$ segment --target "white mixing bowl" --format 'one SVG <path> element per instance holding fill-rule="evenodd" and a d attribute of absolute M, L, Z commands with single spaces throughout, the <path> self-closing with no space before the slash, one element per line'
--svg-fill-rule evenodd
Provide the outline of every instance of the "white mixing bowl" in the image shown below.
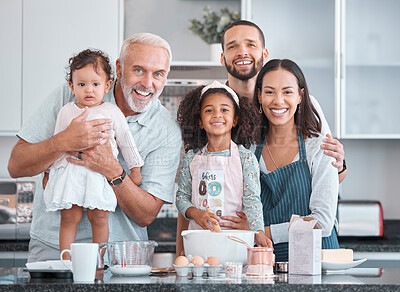
<path fill-rule="evenodd" d="M 246 242 L 249 246 L 254 247 L 254 237 L 256 233 L 255 231 L 241 230 L 224 230 L 220 233 L 212 232 L 209 230 L 186 230 L 181 233 L 183 237 L 183 241 L 185 253 L 186 256 L 197 256 L 206 257 L 213 256 L 217 257 L 222 265 L 226 262 L 241 262 L 246 265 L 247 261 L 247 249 L 245 245 L 234 241 L 228 238 L 228 236 L 235 236 Z"/>

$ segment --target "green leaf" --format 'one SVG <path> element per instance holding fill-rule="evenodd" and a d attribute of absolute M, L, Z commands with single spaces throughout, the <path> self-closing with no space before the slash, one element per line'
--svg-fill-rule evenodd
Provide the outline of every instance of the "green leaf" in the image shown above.
<path fill-rule="evenodd" d="M 222 8 L 219 14 L 211 10 L 210 6 L 206 6 L 203 10 L 203 16 L 202 20 L 193 19 L 189 20 L 189 30 L 197 35 L 208 44 L 221 42 L 222 33 L 226 27 L 230 24 L 235 21 L 240 20 L 240 16 L 238 12 L 232 12 L 227 8 Z"/>

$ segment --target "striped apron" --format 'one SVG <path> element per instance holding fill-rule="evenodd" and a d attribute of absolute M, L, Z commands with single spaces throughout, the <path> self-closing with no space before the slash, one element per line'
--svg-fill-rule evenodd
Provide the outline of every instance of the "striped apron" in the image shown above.
<path fill-rule="evenodd" d="M 261 171 L 260 177 L 261 187 L 261 197 L 263 208 L 264 222 L 265 226 L 287 222 L 289 222 L 292 214 L 304 216 L 311 214 L 309 206 L 311 191 L 311 176 L 306 157 L 306 150 L 303 135 L 298 129 L 297 134 L 299 149 L 299 160 L 277 169 L 271 173 L 267 174 Z M 276 262 L 288 261 L 288 243 L 282 243 L 274 244 L 274 251 L 276 258 Z M 322 238 L 322 249 L 335 249 L 339 248 L 336 231 L 334 227 L 330 236 Z M 259 162 L 265 141 L 265 140 L 256 147 L 255 155 Z"/>

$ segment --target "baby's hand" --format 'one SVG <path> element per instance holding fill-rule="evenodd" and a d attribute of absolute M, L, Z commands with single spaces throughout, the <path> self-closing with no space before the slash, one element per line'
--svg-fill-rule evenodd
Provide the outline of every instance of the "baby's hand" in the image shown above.
<path fill-rule="evenodd" d="M 191 218 L 193 218 L 197 224 L 201 226 L 204 229 L 213 231 L 214 229 L 210 226 L 209 222 L 211 222 L 213 224 L 219 225 L 219 217 L 214 214 L 209 212 L 203 211 L 199 209 L 193 210 L 193 213 L 191 214 Z"/>
<path fill-rule="evenodd" d="M 255 238 L 257 246 L 267 247 L 269 248 L 273 248 L 273 245 L 271 239 L 268 238 L 262 230 L 258 230 L 258 232 L 255 236 Z"/>

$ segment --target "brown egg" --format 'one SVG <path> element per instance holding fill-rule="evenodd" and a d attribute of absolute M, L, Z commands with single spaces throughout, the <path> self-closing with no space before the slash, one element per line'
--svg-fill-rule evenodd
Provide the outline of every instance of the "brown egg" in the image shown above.
<path fill-rule="evenodd" d="M 219 266 L 220 264 L 220 263 L 217 257 L 214 256 L 210 256 L 209 258 L 208 256 L 207 263 L 208 264 L 211 266 Z"/>
<path fill-rule="evenodd" d="M 196 266 L 202 266 L 204 263 L 204 259 L 202 257 L 198 256 L 194 256 L 192 260 L 191 261 L 192 264 Z"/>
<path fill-rule="evenodd" d="M 174 264 L 176 265 L 174 266 L 187 266 L 189 263 L 188 259 L 184 256 L 178 256 L 176 259 Z"/>

